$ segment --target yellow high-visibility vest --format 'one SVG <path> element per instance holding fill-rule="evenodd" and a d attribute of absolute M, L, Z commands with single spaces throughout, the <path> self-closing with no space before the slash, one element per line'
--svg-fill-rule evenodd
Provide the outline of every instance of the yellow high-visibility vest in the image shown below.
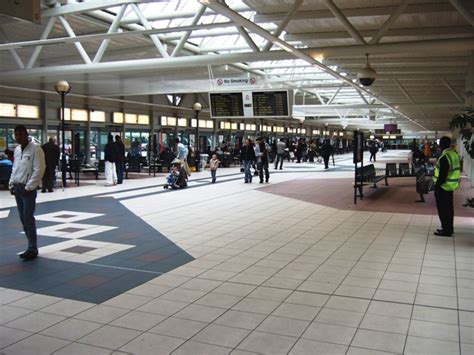
<path fill-rule="evenodd" d="M 460 182 L 460 162 L 458 154 L 454 150 L 450 149 L 446 149 L 438 159 L 436 163 L 433 177 L 433 181 L 435 184 L 439 176 L 439 170 L 440 166 L 439 162 L 442 158 L 446 156 L 449 164 L 449 169 L 447 177 L 445 182 L 441 186 L 442 189 L 446 191 L 454 191 L 459 188 Z"/>

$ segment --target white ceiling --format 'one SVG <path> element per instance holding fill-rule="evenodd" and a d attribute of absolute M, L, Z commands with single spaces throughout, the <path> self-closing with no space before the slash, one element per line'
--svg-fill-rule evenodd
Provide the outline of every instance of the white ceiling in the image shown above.
<path fill-rule="evenodd" d="M 474 1 L 446 0 L 227 0 L 228 10 L 220 1 L 173 0 L 141 3 L 137 0 L 110 0 L 64 1 L 64 6 L 43 9 L 42 25 L 1 17 L 0 34 L 0 80 L 3 85 L 36 89 L 53 86 L 58 79 L 71 81 L 75 93 L 108 97 L 124 97 L 130 100 L 137 96 L 170 93 L 190 93 L 214 90 L 212 78 L 257 75 L 261 87 L 295 89 L 295 104 L 326 105 L 335 114 L 316 116 L 318 123 L 373 128 L 390 121 L 396 122 L 407 131 L 446 130 L 450 117 L 464 105 L 466 73 L 474 51 Z M 370 63 L 379 76 L 369 91 L 364 91 L 352 82 L 366 61 L 365 53 L 369 53 Z M 365 105 L 376 104 L 373 109 L 347 111 L 337 110 L 334 105 Z M 96 54 L 106 38 L 108 42 L 102 57 Z M 122 18 L 111 27 L 123 7 L 125 11 Z M 38 45 L 38 39 L 44 39 L 42 50 Z M 46 33 L 49 21 L 53 21 L 50 32 Z M 37 61 L 31 59 L 36 51 L 38 55 Z M 376 121 L 368 119 L 375 114 Z M 140 16 L 147 18 L 144 24 Z"/>

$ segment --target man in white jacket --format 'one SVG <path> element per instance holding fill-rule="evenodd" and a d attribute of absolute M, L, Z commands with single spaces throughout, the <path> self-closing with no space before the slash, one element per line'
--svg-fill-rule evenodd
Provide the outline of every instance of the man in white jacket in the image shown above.
<path fill-rule="evenodd" d="M 9 183 L 10 190 L 15 196 L 20 219 L 22 223 L 25 234 L 28 240 L 28 247 L 26 251 L 19 255 L 23 260 L 31 260 L 37 257 L 38 253 L 36 225 L 34 215 L 36 202 L 37 190 L 43 176 L 45 169 L 45 162 L 44 153 L 40 146 L 32 141 L 29 137 L 26 128 L 22 125 L 17 125 L 14 130 L 15 140 L 19 145 L 15 148 L 14 155 L 14 162 Z"/>

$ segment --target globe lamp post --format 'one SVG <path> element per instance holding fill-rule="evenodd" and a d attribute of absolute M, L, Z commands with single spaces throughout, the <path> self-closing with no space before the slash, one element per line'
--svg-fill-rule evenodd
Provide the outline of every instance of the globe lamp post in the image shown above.
<path fill-rule="evenodd" d="M 70 92 L 71 88 L 70 84 L 67 81 L 61 80 L 55 84 L 55 89 L 57 93 L 61 96 L 61 111 L 62 133 L 62 153 L 61 162 L 62 182 L 64 188 L 66 185 L 66 168 L 65 145 L 65 96 Z"/>

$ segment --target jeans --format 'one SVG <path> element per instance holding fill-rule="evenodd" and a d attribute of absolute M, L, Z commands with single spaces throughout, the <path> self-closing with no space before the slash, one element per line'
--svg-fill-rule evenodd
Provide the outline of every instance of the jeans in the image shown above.
<path fill-rule="evenodd" d="M 258 167 L 260 182 L 263 182 L 264 174 L 265 171 L 265 181 L 268 182 L 269 178 L 269 168 L 268 170 L 269 165 L 268 161 L 264 162 L 260 162 L 258 163 Z"/>
<path fill-rule="evenodd" d="M 37 236 L 36 225 L 34 216 L 36 201 L 37 193 L 36 189 L 32 191 L 25 191 L 25 184 L 14 184 L 14 192 L 20 219 L 23 226 L 23 229 L 28 240 L 28 249 L 36 252 L 38 251 L 37 244 Z"/>
<path fill-rule="evenodd" d="M 245 182 L 252 182 L 252 174 L 250 169 L 252 162 L 253 161 L 248 160 L 244 160 L 243 162 L 245 178 Z"/>
<path fill-rule="evenodd" d="M 283 164 L 283 160 L 285 156 L 285 154 L 283 153 L 281 154 L 277 154 L 275 160 L 275 169 L 279 168 L 278 167 L 278 163 L 280 163 L 280 171 L 282 168 Z"/>
<path fill-rule="evenodd" d="M 209 170 L 211 171 L 212 183 L 215 183 L 216 181 L 216 171 L 218 170 Z"/>

